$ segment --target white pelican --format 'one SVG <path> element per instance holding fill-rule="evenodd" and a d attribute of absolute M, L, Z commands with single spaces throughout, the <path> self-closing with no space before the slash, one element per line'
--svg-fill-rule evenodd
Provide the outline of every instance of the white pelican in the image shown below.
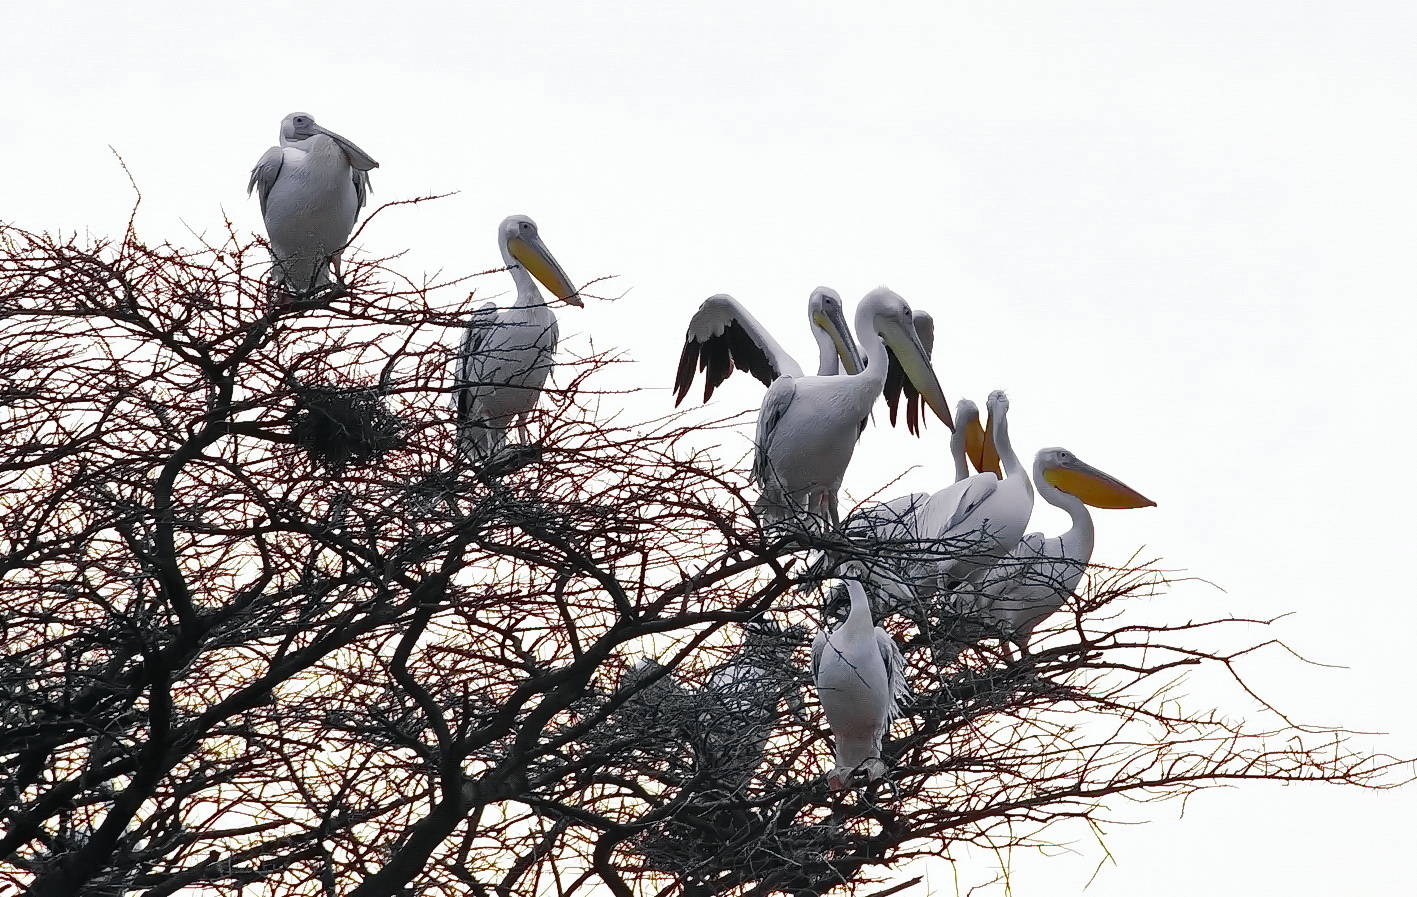
<path fill-rule="evenodd" d="M 874 625 L 865 589 L 860 582 L 851 578 L 845 581 L 850 598 L 850 612 L 845 622 L 830 632 L 820 631 L 812 645 L 812 674 L 835 741 L 835 763 L 827 780 L 834 791 L 848 786 L 859 774 L 868 782 L 881 778 L 886 770 L 880 755 L 882 737 L 898 714 L 900 700 L 909 696 L 910 690 L 905 677 L 905 660 L 895 640 L 883 629 Z"/>
<path fill-rule="evenodd" d="M 873 405 L 881 395 L 892 355 L 937 415 L 953 429 L 947 402 L 913 325 L 910 307 L 900 296 L 883 287 L 868 293 L 858 306 L 855 317 L 858 344 L 865 350 L 866 367 L 857 373 L 832 376 L 779 377 L 770 386 L 761 405 L 757 426 L 753 476 L 762 492 L 757 507 L 769 523 L 784 519 L 798 509 L 825 515 L 834 523 L 839 522 L 836 497 L 859 436 Z"/>
<path fill-rule="evenodd" d="M 868 579 L 890 595 L 897 606 L 914 604 L 917 598 L 916 581 L 924 572 L 921 563 L 934 553 L 934 534 L 926 532 L 923 520 L 924 511 L 933 497 L 930 493 L 917 492 L 863 507 L 848 517 L 843 526 L 847 538 L 865 540 L 869 543 L 868 557 L 856 558 L 868 570 Z M 955 427 L 950 439 L 950 452 L 954 466 L 955 484 L 970 479 L 970 464 L 982 464 L 982 447 L 986 439 L 984 429 L 980 424 L 978 407 L 972 400 L 962 399 L 957 403 L 954 418 Z M 981 474 L 994 479 L 994 473 Z"/>
<path fill-rule="evenodd" d="M 981 580 L 976 607 L 996 622 L 1007 642 L 1012 641 L 1024 655 L 1033 629 L 1056 610 L 1073 594 L 1091 557 L 1094 545 L 1094 525 L 1087 505 L 1100 508 L 1133 508 L 1156 506 L 1154 502 L 1109 475 L 1080 460 L 1063 448 L 1046 448 L 1038 452 L 1033 465 L 1034 482 L 1040 495 L 1049 503 L 1069 513 L 1073 526 L 1060 536 L 1045 538 L 1042 532 L 1029 533 L 1006 559 L 990 569 Z"/>
<path fill-rule="evenodd" d="M 747 371 L 768 387 L 778 376 L 803 377 L 803 368 L 737 300 L 726 294 L 717 294 L 704 301 L 691 319 L 678 366 L 674 388 L 676 407 L 686 398 L 698 369 L 705 373 L 704 402 L 737 369 Z M 809 325 L 818 347 L 818 376 L 838 374 L 844 366 L 847 373 L 855 373 L 863 367 L 859 352 L 846 324 L 842 301 L 838 293 L 830 288 L 819 287 L 810 294 L 807 308 Z"/>
<path fill-rule="evenodd" d="M 293 113 L 282 119 L 279 145 L 268 149 L 252 170 L 247 192 L 257 189 L 275 268 L 274 279 L 293 292 L 306 292 L 329 282 L 328 269 L 332 265 L 337 278 L 340 273 L 340 256 L 370 189 L 368 172 L 379 164 L 351 141 L 320 126 L 307 113 Z"/>
<path fill-rule="evenodd" d="M 506 428 L 516 425 L 524 442 L 527 438 L 524 422 L 536 404 L 552 366 L 559 335 L 557 320 L 536 285 L 533 277 L 560 299 L 577 307 L 584 305 L 567 275 L 542 242 L 534 222 L 525 215 L 513 215 L 500 222 L 498 236 L 502 257 L 517 288 L 517 298 L 511 307 L 499 311 L 493 302 L 481 306 L 470 321 L 455 362 L 453 404 L 457 418 L 460 450 L 469 461 L 489 456 L 504 444 Z"/>
<path fill-rule="evenodd" d="M 921 531 L 924 538 L 940 541 L 939 551 L 952 554 L 949 559 L 931 564 L 934 585 L 939 588 L 949 588 L 961 582 L 975 582 L 990 566 L 1008 555 L 1024 535 L 1034 502 L 1034 492 L 1026 471 L 1012 448 L 1007 426 L 1008 399 L 1002 391 L 993 391 L 986 401 L 989 417 L 984 440 L 1002 462 L 1004 477 L 1001 481 L 993 472 L 986 471 L 955 483 L 932 496 L 921 515 Z"/>
<path fill-rule="evenodd" d="M 798 693 L 798 671 L 793 661 L 795 649 L 805 642 L 806 630 L 800 625 L 783 628 L 770 621 L 753 621 L 744 626 L 744 643 L 731 660 L 711 673 L 705 685 L 697 694 L 699 721 L 703 739 L 699 752 L 716 780 L 729 791 L 739 790 L 750 781 L 762 758 L 764 748 L 780 716 L 779 707 L 785 699 L 800 708 Z"/>

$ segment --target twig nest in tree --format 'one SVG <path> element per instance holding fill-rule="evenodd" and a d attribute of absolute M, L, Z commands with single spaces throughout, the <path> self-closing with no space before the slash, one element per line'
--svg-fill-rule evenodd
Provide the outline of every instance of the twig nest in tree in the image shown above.
<path fill-rule="evenodd" d="M 323 384 L 297 384 L 293 385 L 297 403 L 292 428 L 292 437 L 316 462 L 339 474 L 350 464 L 367 464 L 377 460 L 389 451 L 402 445 L 402 422 L 389 408 L 376 389 L 365 387 L 346 388 Z"/>

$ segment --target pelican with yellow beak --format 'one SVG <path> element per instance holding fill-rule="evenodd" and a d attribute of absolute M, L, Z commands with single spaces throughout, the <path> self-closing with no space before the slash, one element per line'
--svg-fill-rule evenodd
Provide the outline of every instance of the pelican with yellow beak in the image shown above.
<path fill-rule="evenodd" d="M 983 454 L 983 472 L 955 483 L 931 497 L 921 515 L 920 527 L 923 537 L 939 542 L 939 551 L 949 557 L 932 565 L 931 581 L 935 588 L 947 590 L 968 582 L 976 582 L 990 566 L 1008 556 L 1024 535 L 1033 508 L 1034 492 L 1026 471 L 1012 448 L 1007 425 L 1008 399 L 1003 391 L 996 390 L 987 398 L 988 422 L 979 452 Z M 991 457 L 1002 462 L 1002 478 L 989 468 Z"/>
<path fill-rule="evenodd" d="M 459 451 L 470 461 L 489 456 L 503 445 L 507 428 L 515 425 L 523 442 L 527 437 L 525 425 L 552 368 L 559 335 L 557 320 L 537 286 L 537 280 L 557 298 L 578 308 L 583 305 L 575 287 L 541 240 L 536 224 L 526 215 L 512 215 L 499 224 L 498 236 L 502 257 L 517 288 L 516 302 L 500 311 L 493 302 L 480 307 L 469 322 L 454 365 L 453 404 L 457 418 Z"/>
<path fill-rule="evenodd" d="M 910 306 L 898 295 L 883 286 L 867 294 L 856 308 L 855 321 L 857 340 L 865 352 L 865 369 L 837 376 L 778 377 L 770 386 L 761 405 L 757 425 L 753 476 L 760 489 L 758 509 L 767 523 L 775 523 L 804 510 L 838 523 L 837 496 L 859 435 L 876 401 L 881 397 L 892 357 L 939 418 L 953 429 L 949 408 L 913 323 Z"/>
<path fill-rule="evenodd" d="M 268 149 L 252 170 L 247 192 L 257 191 L 274 263 L 274 280 L 291 292 L 306 293 L 329 283 L 329 268 L 339 277 L 341 255 L 370 190 L 369 171 L 379 164 L 351 141 L 317 124 L 310 114 L 296 112 L 284 117 L 280 127 L 280 145 Z"/>
<path fill-rule="evenodd" d="M 980 467 L 986 434 L 980 423 L 978 406 L 970 399 L 960 399 L 954 413 L 954 429 L 950 439 L 950 454 L 953 462 L 955 483 L 938 493 L 916 492 L 860 508 L 851 514 L 843 524 L 844 533 L 850 539 L 863 542 L 866 556 L 855 558 L 864 570 L 863 576 L 889 596 L 894 607 L 909 607 L 919 602 L 918 582 L 927 572 L 929 561 L 940 559 L 934 535 L 925 529 L 924 514 L 933 499 L 953 490 L 957 494 L 969 488 L 970 466 Z M 818 576 L 826 575 L 825 563 L 842 563 L 847 557 L 827 555 L 814 566 Z M 997 481 L 997 475 L 985 471 L 976 489 Z"/>
<path fill-rule="evenodd" d="M 699 370 L 705 374 L 704 401 L 737 369 L 748 372 L 768 387 L 780 376 L 804 377 L 803 369 L 741 303 L 728 294 L 717 294 L 704 301 L 690 320 L 673 387 L 676 407 L 687 395 Z M 831 376 L 840 372 L 857 373 L 863 365 L 859 351 L 846 323 L 842 301 L 836 290 L 819 286 L 810 295 L 807 306 L 809 326 L 818 347 L 818 376 Z"/>
<path fill-rule="evenodd" d="M 1010 641 L 1026 656 L 1028 642 L 1034 629 L 1073 595 L 1090 560 L 1094 546 L 1094 525 L 1087 507 L 1125 509 L 1155 506 L 1154 502 L 1113 477 L 1084 462 L 1063 447 L 1040 449 L 1035 458 L 1032 477 L 1039 494 L 1049 503 L 1069 513 L 1073 526 L 1061 535 L 1046 539 L 1042 532 L 1028 533 L 1006 559 L 990 568 L 980 583 L 974 608 L 993 620 L 1003 634 L 1006 653 Z"/>

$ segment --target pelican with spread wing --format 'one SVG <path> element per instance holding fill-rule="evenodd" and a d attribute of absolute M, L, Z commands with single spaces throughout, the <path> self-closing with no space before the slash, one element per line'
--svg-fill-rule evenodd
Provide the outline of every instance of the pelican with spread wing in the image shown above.
<path fill-rule="evenodd" d="M 690 321 L 677 370 L 674 388 L 676 406 L 682 403 L 692 386 L 697 370 L 704 373 L 704 402 L 708 401 L 714 392 L 736 369 L 746 371 L 767 386 L 780 376 L 804 377 L 803 369 L 741 303 L 728 294 L 718 294 L 704 301 Z M 807 308 L 809 325 L 818 348 L 818 376 L 830 376 L 841 372 L 856 373 L 863 367 L 860 353 L 846 324 L 842 301 L 838 293 L 830 288 L 819 287 L 810 294 Z"/>
<path fill-rule="evenodd" d="M 247 192 L 257 191 L 274 263 L 274 280 L 293 293 L 306 293 L 329 283 L 330 267 L 339 277 L 341 255 L 370 190 L 369 172 L 379 164 L 351 141 L 319 125 L 306 113 L 293 113 L 282 119 L 279 145 L 268 149 L 252 170 Z"/>
<path fill-rule="evenodd" d="M 517 298 L 509 308 L 499 310 L 493 302 L 479 308 L 467 326 L 454 366 L 453 404 L 457 420 L 459 450 L 468 461 L 487 458 L 503 445 L 507 428 L 516 426 L 524 442 L 527 438 L 525 425 L 552 368 L 559 337 L 558 321 L 537 286 L 537 280 L 562 301 L 579 307 L 583 305 L 575 287 L 542 240 L 535 223 L 527 216 L 514 214 L 499 224 L 498 238 L 502 256 L 517 289 Z"/>
<path fill-rule="evenodd" d="M 827 517 L 834 523 L 838 523 L 837 496 L 859 435 L 874 404 L 880 398 L 892 359 L 939 417 L 953 428 L 948 405 L 913 324 L 911 308 L 900 296 L 883 287 L 868 293 L 858 306 L 855 317 L 856 339 L 865 352 L 864 370 L 833 376 L 778 377 L 767 390 L 758 415 L 753 475 L 761 490 L 758 509 L 768 523 L 779 522 L 802 510 Z"/>

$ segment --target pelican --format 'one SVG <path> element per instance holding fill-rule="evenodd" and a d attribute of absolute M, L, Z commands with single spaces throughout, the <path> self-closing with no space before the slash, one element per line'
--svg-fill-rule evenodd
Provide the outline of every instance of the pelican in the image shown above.
<path fill-rule="evenodd" d="M 705 685 L 698 693 L 701 742 L 696 753 L 703 757 L 715 780 L 731 791 L 739 790 L 749 782 L 761 760 L 765 746 L 780 716 L 779 706 L 785 699 L 800 708 L 800 699 L 796 699 L 798 678 L 792 654 L 805 642 L 806 631 L 800 624 L 784 628 L 771 621 L 753 621 L 744 626 L 744 643 L 729 662 L 712 672 Z"/>
<path fill-rule="evenodd" d="M 676 407 L 686 398 L 698 369 L 705 373 L 704 402 L 737 369 L 747 371 L 768 387 L 779 376 L 802 377 L 804 372 L 800 364 L 787 353 L 764 327 L 731 295 L 717 294 L 704 301 L 690 320 L 678 367 L 674 387 Z M 818 348 L 818 376 L 836 375 L 844 367 L 847 373 L 857 373 L 862 367 L 862 359 L 846 324 L 842 301 L 838 293 L 830 288 L 819 287 L 810 294 L 807 307 L 809 324 Z"/>
<path fill-rule="evenodd" d="M 453 402 L 457 420 L 460 452 L 470 461 L 488 457 L 503 445 L 507 427 L 516 425 L 522 440 L 527 441 L 525 420 L 538 401 L 544 383 L 552 367 L 559 334 L 557 320 L 536 285 L 537 280 L 561 300 L 578 307 L 584 305 L 567 275 L 542 242 L 535 223 L 525 215 L 514 215 L 502 220 L 497 233 L 502 256 L 517 289 L 517 298 L 510 308 L 499 311 L 491 301 L 477 310 L 469 323 L 455 362 Z"/>
<path fill-rule="evenodd" d="M 939 417 L 954 429 L 947 403 L 913 325 L 910 307 L 900 296 L 883 287 L 868 293 L 857 307 L 855 318 L 856 338 L 867 354 L 863 371 L 834 376 L 778 377 L 770 386 L 762 402 L 757 423 L 753 475 L 761 491 L 758 508 L 768 522 L 783 520 L 799 508 L 827 516 L 834 524 L 839 522 L 836 497 L 859 436 L 872 407 L 882 393 L 892 354 L 909 380 Z"/>
<path fill-rule="evenodd" d="M 1008 555 L 1023 536 L 1033 508 L 1034 492 L 1026 471 L 1012 448 L 1007 426 L 1008 399 L 1004 392 L 995 390 L 986 401 L 989 417 L 982 448 L 987 466 L 990 448 L 1002 463 L 1003 480 L 988 470 L 957 482 L 932 496 L 921 514 L 920 528 L 925 538 L 941 542 L 940 550 L 952 556 L 946 560 L 933 564 L 932 578 L 936 587 L 951 588 L 963 582 L 976 582 L 990 566 Z"/>
<path fill-rule="evenodd" d="M 1039 494 L 1049 503 L 1069 513 L 1072 528 L 1059 536 L 1047 538 L 1040 532 L 1029 533 L 1007 558 L 989 570 L 980 582 L 978 608 L 999 626 L 1006 644 L 1013 642 L 1023 654 L 1027 654 L 1027 643 L 1035 627 L 1064 604 L 1074 592 L 1090 560 L 1094 545 L 1094 525 L 1087 506 L 1119 509 L 1155 506 L 1155 503 L 1113 477 L 1084 462 L 1064 448 L 1042 448 L 1034 459 L 1033 478 Z"/>
<path fill-rule="evenodd" d="M 843 527 L 848 539 L 867 541 L 866 556 L 858 559 L 869 571 L 868 579 L 888 594 L 896 603 L 911 604 L 916 598 L 915 581 L 923 572 L 917 560 L 933 546 L 933 534 L 926 532 L 922 520 L 925 510 L 933 497 L 930 493 L 915 492 L 861 508 L 848 517 Z M 985 433 L 979 421 L 979 409 L 972 400 L 962 399 L 957 403 L 954 415 L 955 428 L 950 439 L 950 453 L 954 467 L 954 483 L 960 483 L 970 478 L 970 463 L 978 467 L 982 462 Z M 816 567 L 819 576 L 824 572 L 820 564 Z M 980 475 L 993 478 L 993 472 Z"/>
<path fill-rule="evenodd" d="M 824 630 L 817 634 L 812 647 L 812 674 L 835 741 L 835 763 L 828 776 L 829 787 L 840 791 L 860 775 L 868 782 L 884 777 L 886 769 L 881 757 L 881 739 L 899 712 L 899 702 L 911 693 L 905 677 L 905 660 L 895 640 L 883 629 L 874 625 L 865 589 L 859 581 L 850 578 L 845 582 L 850 598 L 850 612 L 845 622 L 829 633 Z"/>
<path fill-rule="evenodd" d="M 351 141 L 316 124 L 312 116 L 297 112 L 284 117 L 280 130 L 280 145 L 266 150 L 252 171 L 247 191 L 257 190 L 273 259 L 275 281 L 293 292 L 306 292 L 329 283 L 328 270 L 332 264 L 336 278 L 340 275 L 341 254 L 353 229 L 360 208 L 365 205 L 370 187 L 368 172 L 379 164 Z"/>

